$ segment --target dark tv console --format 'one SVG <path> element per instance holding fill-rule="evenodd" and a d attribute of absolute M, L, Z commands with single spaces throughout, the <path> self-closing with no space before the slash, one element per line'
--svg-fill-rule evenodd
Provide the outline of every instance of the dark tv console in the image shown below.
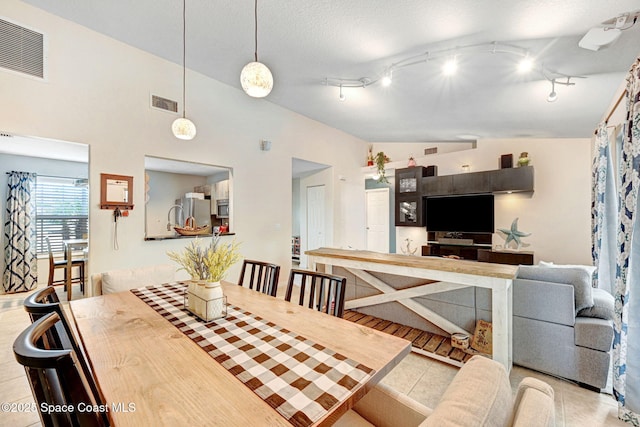
<path fill-rule="evenodd" d="M 523 251 L 496 251 L 492 250 L 492 234 L 488 233 L 457 233 L 457 238 L 445 237 L 447 233 L 440 233 L 428 232 L 428 244 L 422 247 L 422 256 L 453 256 L 468 260 L 474 260 L 482 262 L 516 265 L 533 265 L 533 252 Z"/>

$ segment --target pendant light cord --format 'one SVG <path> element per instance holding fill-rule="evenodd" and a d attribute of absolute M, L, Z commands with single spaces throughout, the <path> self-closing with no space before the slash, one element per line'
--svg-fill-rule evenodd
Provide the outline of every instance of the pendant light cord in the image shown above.
<path fill-rule="evenodd" d="M 258 48 L 258 32 L 257 28 L 258 24 L 257 9 L 257 0 L 255 0 L 254 3 L 254 27 L 255 47 L 254 55 L 255 57 L 255 62 L 258 62 L 258 56 L 257 52 Z"/>
<path fill-rule="evenodd" d="M 186 118 L 186 77 L 186 0 L 183 0 L 183 59 L 183 114 L 183 118 Z"/>

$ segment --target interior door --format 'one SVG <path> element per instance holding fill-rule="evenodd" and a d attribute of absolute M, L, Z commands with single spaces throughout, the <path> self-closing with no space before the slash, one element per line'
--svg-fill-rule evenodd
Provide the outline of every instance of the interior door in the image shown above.
<path fill-rule="evenodd" d="M 389 253 L 389 228 L 390 224 L 389 205 L 389 188 L 376 189 L 366 190 L 366 218 L 367 250 L 385 253 Z"/>
<path fill-rule="evenodd" d="M 319 248 L 325 246 L 325 189 L 324 185 L 307 187 L 307 249 L 310 250 Z"/>

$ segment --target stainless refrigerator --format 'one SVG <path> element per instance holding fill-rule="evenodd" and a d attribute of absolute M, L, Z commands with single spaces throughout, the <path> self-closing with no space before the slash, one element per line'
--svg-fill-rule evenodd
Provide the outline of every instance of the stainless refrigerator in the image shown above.
<path fill-rule="evenodd" d="M 183 214 L 182 216 L 179 209 L 176 209 L 176 215 L 175 219 L 177 224 L 184 226 L 187 218 L 191 216 L 195 218 L 197 226 L 211 225 L 211 200 L 204 199 L 204 193 L 187 193 L 181 198 L 176 200 L 176 204 L 182 206 Z"/>

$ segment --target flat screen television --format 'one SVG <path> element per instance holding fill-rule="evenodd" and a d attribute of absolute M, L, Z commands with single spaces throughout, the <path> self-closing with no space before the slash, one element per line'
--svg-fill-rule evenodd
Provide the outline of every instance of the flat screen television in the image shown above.
<path fill-rule="evenodd" d="M 494 233 L 494 197 L 491 193 L 481 195 L 450 196 L 442 197 L 425 197 L 425 211 L 426 227 L 427 231 L 440 232 Z"/>

